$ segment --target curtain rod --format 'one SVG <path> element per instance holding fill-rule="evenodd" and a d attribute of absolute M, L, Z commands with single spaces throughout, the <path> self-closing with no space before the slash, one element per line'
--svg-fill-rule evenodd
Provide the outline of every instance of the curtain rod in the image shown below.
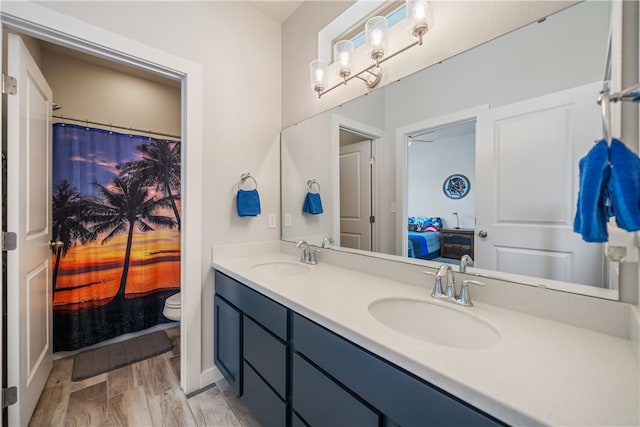
<path fill-rule="evenodd" d="M 57 119 L 68 120 L 82 123 L 95 125 L 113 128 L 126 130 L 132 132 L 137 132 L 147 134 L 151 134 L 159 136 L 181 139 L 181 136 L 164 133 L 155 132 L 150 130 L 145 130 L 128 127 L 120 126 L 109 123 L 104 123 L 92 121 L 84 119 L 79 119 L 67 117 L 60 115 L 52 115 L 52 117 Z"/>

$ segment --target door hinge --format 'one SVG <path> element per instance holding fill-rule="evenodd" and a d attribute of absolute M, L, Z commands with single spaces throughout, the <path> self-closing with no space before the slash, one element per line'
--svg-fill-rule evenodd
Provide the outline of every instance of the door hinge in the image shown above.
<path fill-rule="evenodd" d="M 13 232 L 3 232 L 2 235 L 2 251 L 11 251 L 16 249 L 17 247 L 17 234 Z"/>
<path fill-rule="evenodd" d="M 17 79 L 11 76 L 4 74 L 2 74 L 2 94 L 14 95 L 17 94 Z"/>
<path fill-rule="evenodd" d="M 6 408 L 16 403 L 17 401 L 17 387 L 13 386 L 15 387 L 10 387 L 2 389 L 2 408 Z"/>
<path fill-rule="evenodd" d="M 371 223 L 375 223 L 375 216 L 370 216 L 369 221 Z"/>
<path fill-rule="evenodd" d="M 376 158 L 374 156 L 370 156 L 369 159 L 369 163 L 370 165 L 374 165 L 375 164 Z"/>

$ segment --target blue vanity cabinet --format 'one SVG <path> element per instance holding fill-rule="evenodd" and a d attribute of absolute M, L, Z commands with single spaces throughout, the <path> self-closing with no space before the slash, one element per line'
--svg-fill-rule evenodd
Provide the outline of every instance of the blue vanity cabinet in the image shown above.
<path fill-rule="evenodd" d="M 305 417 L 305 411 L 312 412 L 306 408 L 321 405 L 321 401 L 311 401 L 315 394 L 306 390 L 314 387 L 314 381 L 307 378 L 317 378 L 322 375 L 329 379 L 347 393 L 356 397 L 361 405 L 383 414 L 382 425 L 397 424 L 401 426 L 460 426 L 489 427 L 504 426 L 501 422 L 411 374 L 352 343 L 317 324 L 297 314 L 293 314 L 292 331 L 292 341 L 295 353 L 294 360 L 292 404 L 293 410 L 312 427 L 331 424 L 321 422 L 317 423 Z M 301 359 L 309 362 L 305 363 L 315 369 L 315 377 L 307 373 L 303 379 L 297 378 L 302 370 L 296 366 Z M 333 424 L 357 425 L 350 422 Z M 311 369 L 304 365 L 305 370 Z"/>
<path fill-rule="evenodd" d="M 215 271 L 215 302 L 216 313 L 215 335 L 215 362 L 229 382 L 233 385 L 237 395 L 251 411 L 264 427 L 285 427 L 290 424 L 288 399 L 289 393 L 289 309 L 218 271 Z M 226 313 L 227 308 L 239 314 L 238 323 L 231 323 L 226 316 L 217 313 Z M 231 375 L 233 370 L 226 367 L 237 362 L 239 374 Z"/>
<path fill-rule="evenodd" d="M 215 271 L 215 363 L 232 385 L 236 393 L 263 426 L 288 427 L 370 426 L 374 427 L 451 426 L 496 427 L 505 425 L 491 416 L 293 311 L 220 272 Z"/>

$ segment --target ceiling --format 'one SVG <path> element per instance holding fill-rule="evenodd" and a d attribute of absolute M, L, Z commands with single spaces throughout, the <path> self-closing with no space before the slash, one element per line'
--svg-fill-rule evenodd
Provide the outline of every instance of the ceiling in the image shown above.
<path fill-rule="evenodd" d="M 291 0 L 279 1 L 259 0 L 257 1 L 246 1 L 246 3 L 255 8 L 280 23 L 282 23 L 288 19 L 300 6 L 304 0 Z"/>

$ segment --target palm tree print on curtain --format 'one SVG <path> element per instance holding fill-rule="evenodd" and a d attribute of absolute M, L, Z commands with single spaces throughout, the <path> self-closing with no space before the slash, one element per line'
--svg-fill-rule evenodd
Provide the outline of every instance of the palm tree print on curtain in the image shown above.
<path fill-rule="evenodd" d="M 143 136 L 131 135 L 67 124 L 55 124 L 53 135 L 53 238 L 64 243 L 53 255 L 54 321 L 54 351 L 72 350 L 169 321 L 162 314 L 165 299 L 180 289 L 180 142 L 162 141 Z"/>

